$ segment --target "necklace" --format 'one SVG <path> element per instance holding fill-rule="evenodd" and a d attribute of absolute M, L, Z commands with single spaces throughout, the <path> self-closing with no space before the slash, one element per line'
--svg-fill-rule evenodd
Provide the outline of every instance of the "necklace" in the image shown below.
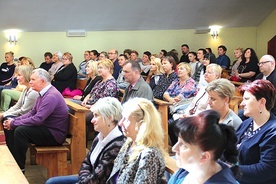
<path fill-rule="evenodd" d="M 230 112 L 230 109 L 228 109 L 228 110 L 224 116 L 222 116 L 224 117 L 220 119 L 220 122 L 224 122 L 222 121 L 227 117 Z"/>

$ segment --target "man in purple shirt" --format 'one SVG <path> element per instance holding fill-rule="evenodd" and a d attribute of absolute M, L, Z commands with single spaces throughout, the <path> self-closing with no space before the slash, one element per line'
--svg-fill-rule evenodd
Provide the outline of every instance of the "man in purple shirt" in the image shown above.
<path fill-rule="evenodd" d="M 37 99 L 34 107 L 27 113 L 21 116 L 5 120 L 3 124 L 6 138 L 6 143 L 22 171 L 23 173 L 25 170 L 25 166 L 26 154 L 29 144 L 32 143 L 38 145 L 61 145 L 65 140 L 67 134 L 68 128 L 68 112 L 66 104 L 60 92 L 56 90 L 56 88 L 51 85 L 51 79 L 49 73 L 43 69 L 39 68 L 34 70 L 31 76 L 30 84 L 33 90 L 37 91 L 40 95 Z"/>

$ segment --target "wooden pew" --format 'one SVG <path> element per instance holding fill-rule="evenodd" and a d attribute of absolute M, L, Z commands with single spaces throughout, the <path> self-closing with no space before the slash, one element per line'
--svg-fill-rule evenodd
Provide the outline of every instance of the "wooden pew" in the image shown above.
<path fill-rule="evenodd" d="M 76 84 L 76 88 L 79 89 L 84 90 L 85 87 L 87 83 L 87 79 L 85 78 L 79 79 L 78 77 Z"/>
<path fill-rule="evenodd" d="M 37 163 L 47 168 L 48 174 L 48 178 L 55 176 L 73 174 L 77 174 L 79 170 L 80 166 L 86 155 L 86 146 L 85 141 L 86 143 L 85 118 L 85 113 L 90 110 L 69 100 L 65 99 L 67 105 L 74 114 L 69 113 L 69 129 L 70 141 L 66 142 L 61 146 L 41 146 L 31 145 L 30 150 L 31 154 L 35 153 L 35 159 Z M 69 161 L 66 159 L 69 158 Z"/>
<path fill-rule="evenodd" d="M 168 150 L 168 141 L 169 143 L 168 139 L 169 141 L 168 128 L 168 106 L 172 104 L 170 103 L 169 102 L 158 99 L 155 98 L 154 101 L 158 106 L 158 110 L 161 115 L 162 125 L 164 132 L 164 148 L 167 152 Z"/>
<path fill-rule="evenodd" d="M 10 152 L 7 146 L 5 145 L 0 145 L 0 154 L 1 152 L 0 161 L 0 173 L 1 183 L 4 183 L 27 184 L 29 183 L 19 167 L 17 163 Z"/>
<path fill-rule="evenodd" d="M 176 160 L 168 155 L 167 155 L 163 158 L 165 159 L 166 171 L 170 173 L 170 174 L 174 174 L 174 172 L 175 172 L 179 169 L 176 165 Z"/>

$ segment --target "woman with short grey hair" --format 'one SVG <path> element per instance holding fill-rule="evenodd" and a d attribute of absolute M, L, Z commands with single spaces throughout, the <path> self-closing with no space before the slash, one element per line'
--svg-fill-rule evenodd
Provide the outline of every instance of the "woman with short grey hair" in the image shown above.
<path fill-rule="evenodd" d="M 111 173 L 113 167 L 114 161 L 120 149 L 124 143 L 125 139 L 123 135 L 118 126 L 118 122 L 122 119 L 122 107 L 120 102 L 116 98 L 112 97 L 106 97 L 100 99 L 95 103 L 91 109 L 94 116 L 91 122 L 94 126 L 94 130 L 99 132 L 99 133 L 92 143 L 91 149 L 82 163 L 81 168 L 78 175 L 62 176 L 54 177 L 49 179 L 45 184 L 56 184 L 61 183 L 65 184 L 78 183 L 92 183 L 105 184 L 107 180 Z"/>

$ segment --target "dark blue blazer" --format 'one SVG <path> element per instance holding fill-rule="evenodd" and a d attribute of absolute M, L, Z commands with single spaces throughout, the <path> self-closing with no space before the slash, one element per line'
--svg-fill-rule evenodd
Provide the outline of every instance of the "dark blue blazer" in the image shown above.
<path fill-rule="evenodd" d="M 238 147 L 239 153 L 239 161 L 240 169 L 242 176 L 239 180 L 240 183 L 245 184 L 259 183 L 266 184 L 276 184 L 276 118 L 272 113 L 269 119 L 254 136 L 245 140 L 241 143 L 241 139 L 244 135 L 244 133 L 248 128 L 250 124 L 253 120 L 250 118 L 244 121 L 240 126 L 237 131 L 238 142 L 239 148 Z"/>

